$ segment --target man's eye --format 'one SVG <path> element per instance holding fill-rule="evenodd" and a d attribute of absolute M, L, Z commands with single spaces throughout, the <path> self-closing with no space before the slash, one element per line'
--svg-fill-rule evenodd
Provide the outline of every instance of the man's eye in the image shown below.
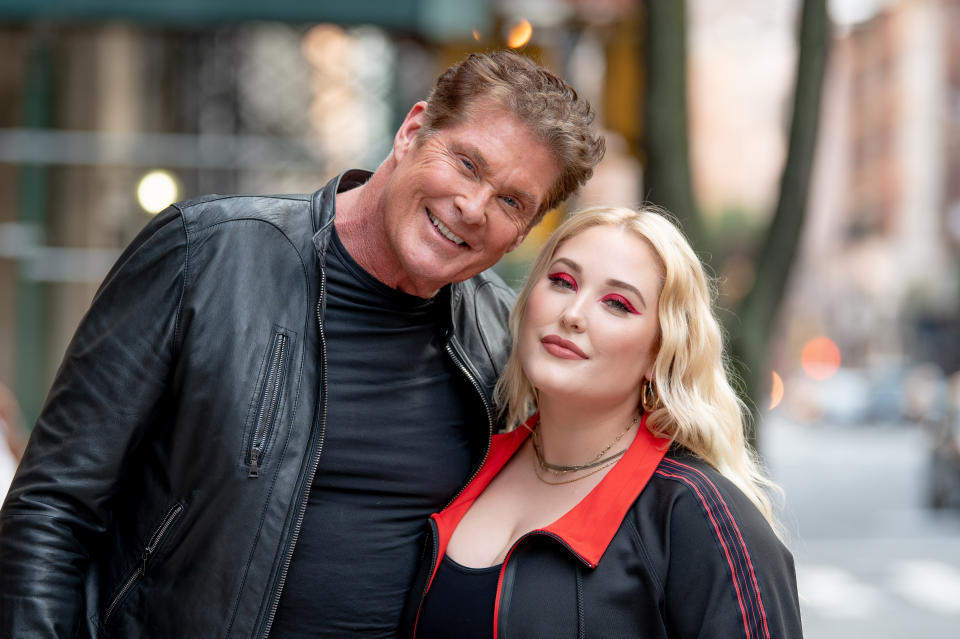
<path fill-rule="evenodd" d="M 465 158 L 461 158 L 461 161 L 463 165 L 466 169 L 472 173 L 475 172 L 475 166 L 470 160 Z"/>

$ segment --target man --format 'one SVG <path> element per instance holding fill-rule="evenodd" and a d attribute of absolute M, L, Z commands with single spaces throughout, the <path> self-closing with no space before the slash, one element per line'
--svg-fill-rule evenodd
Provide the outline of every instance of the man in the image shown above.
<path fill-rule="evenodd" d="M 496 53 L 473 56 L 442 74 L 428 100 L 414 105 L 396 134 L 392 152 L 374 174 L 348 170 L 311 196 L 203 198 L 174 205 L 152 221 L 123 254 L 103 284 L 66 354 L 0 518 L 0 636 L 260 637 L 393 636 L 418 557 L 424 517 L 446 504 L 484 455 L 496 419 L 491 390 L 508 348 L 505 319 L 512 297 L 499 279 L 483 271 L 520 243 L 530 227 L 587 179 L 603 153 L 603 141 L 590 131 L 591 107 L 558 78 L 519 55 Z"/>

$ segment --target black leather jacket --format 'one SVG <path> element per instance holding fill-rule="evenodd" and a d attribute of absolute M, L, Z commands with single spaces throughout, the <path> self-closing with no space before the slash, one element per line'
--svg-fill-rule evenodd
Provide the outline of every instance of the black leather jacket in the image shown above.
<path fill-rule="evenodd" d="M 367 173 L 347 172 L 313 195 L 269 197 L 206 197 L 174 205 L 151 221 L 120 257 L 100 288 L 67 351 L 0 516 L 0 637 L 264 637 L 268 635 L 297 538 L 314 473 L 323 450 L 325 421 L 324 257 L 333 223 L 335 192 L 365 179 Z M 445 350 L 484 400 L 493 430 L 491 390 L 510 346 L 505 320 L 514 295 L 495 275 L 484 274 L 443 289 L 451 308 Z"/>

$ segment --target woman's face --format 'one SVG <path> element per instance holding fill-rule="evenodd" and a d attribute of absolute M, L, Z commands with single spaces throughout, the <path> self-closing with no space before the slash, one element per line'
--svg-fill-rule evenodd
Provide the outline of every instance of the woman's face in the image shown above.
<path fill-rule="evenodd" d="M 614 406 L 626 401 L 638 405 L 641 382 L 652 375 L 658 332 L 658 302 L 661 283 L 661 266 L 650 245 L 633 232 L 610 226 L 595 226 L 582 231 L 560 245 L 543 276 L 533 285 L 525 313 L 521 321 L 518 348 L 519 359 L 525 373 L 542 398 L 549 396 L 585 404 Z"/>

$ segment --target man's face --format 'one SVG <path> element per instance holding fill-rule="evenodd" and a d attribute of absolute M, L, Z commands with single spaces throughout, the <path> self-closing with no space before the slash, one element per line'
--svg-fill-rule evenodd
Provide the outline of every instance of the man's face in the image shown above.
<path fill-rule="evenodd" d="M 546 144 L 540 141 L 526 125 L 509 112 L 499 109 L 479 109 L 464 122 L 438 131 L 426 138 L 417 138 L 424 121 L 423 103 L 419 103 L 408 115 L 396 137 L 394 148 L 397 165 L 390 178 L 384 197 L 384 223 L 388 249 L 395 254 L 386 257 L 399 265 L 399 289 L 426 298 L 448 283 L 467 279 L 496 263 L 504 254 L 518 246 L 559 173 L 559 168 Z"/>

